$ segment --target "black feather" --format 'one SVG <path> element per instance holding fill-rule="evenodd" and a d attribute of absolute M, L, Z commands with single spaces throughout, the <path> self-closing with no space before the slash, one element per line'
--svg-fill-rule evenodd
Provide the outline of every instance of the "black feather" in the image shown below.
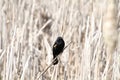
<path fill-rule="evenodd" d="M 53 46 L 53 59 L 61 53 L 62 53 L 65 45 L 65 43 L 62 37 L 58 37 Z M 58 59 L 56 58 L 53 63 L 53 65 L 56 65 L 58 63 Z"/>

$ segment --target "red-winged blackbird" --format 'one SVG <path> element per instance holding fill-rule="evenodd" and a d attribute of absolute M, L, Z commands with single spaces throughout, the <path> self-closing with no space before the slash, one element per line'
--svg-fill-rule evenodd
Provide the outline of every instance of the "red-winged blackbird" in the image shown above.
<path fill-rule="evenodd" d="M 61 53 L 62 53 L 65 45 L 65 43 L 62 37 L 58 37 L 53 46 L 53 59 Z M 58 63 L 58 59 L 57 58 L 53 61 L 53 65 L 56 65 Z"/>

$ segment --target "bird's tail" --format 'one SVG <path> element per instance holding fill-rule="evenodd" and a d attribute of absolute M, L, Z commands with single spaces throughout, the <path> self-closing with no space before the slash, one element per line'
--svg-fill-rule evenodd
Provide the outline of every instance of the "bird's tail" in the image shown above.
<path fill-rule="evenodd" d="M 53 65 L 59 64 L 58 63 L 58 59 L 57 58 L 55 59 L 56 58 L 52 58 L 56 60 L 53 61 Z"/>

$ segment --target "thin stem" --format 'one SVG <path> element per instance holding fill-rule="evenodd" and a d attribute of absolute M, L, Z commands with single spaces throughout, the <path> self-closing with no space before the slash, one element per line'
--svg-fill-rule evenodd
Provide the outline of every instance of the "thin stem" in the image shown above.
<path fill-rule="evenodd" d="M 57 56 L 52 60 L 51 64 L 40 74 L 40 72 L 37 74 L 39 76 L 36 78 L 36 80 L 39 80 L 40 77 L 51 67 L 56 58 L 57 59 L 59 57 L 59 55 Z M 65 46 L 65 48 L 63 50 L 64 51 L 71 44 L 71 42 L 67 46 Z M 40 75 L 39 75 L 40 74 Z"/>

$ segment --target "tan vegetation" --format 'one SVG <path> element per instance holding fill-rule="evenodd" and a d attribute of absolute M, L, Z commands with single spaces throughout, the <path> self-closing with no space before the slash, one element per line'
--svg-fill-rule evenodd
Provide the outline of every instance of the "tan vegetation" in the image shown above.
<path fill-rule="evenodd" d="M 39 75 L 51 64 L 53 55 L 52 54 L 52 46 L 54 42 L 58 36 L 62 36 L 65 41 L 66 46 L 70 41 L 71 43 L 64 51 L 60 56 L 60 60 L 58 65 L 50 67 L 42 76 L 39 80 L 120 80 L 120 44 L 119 40 L 120 40 L 119 30 L 120 2 L 119 0 L 0 0 L 0 80 L 36 80 L 37 76 Z"/>
<path fill-rule="evenodd" d="M 104 16 L 103 25 L 103 35 L 106 47 L 107 57 L 106 62 L 107 60 L 106 69 L 105 67 L 106 71 L 105 73 L 107 73 L 108 77 L 107 75 L 107 80 L 110 80 L 112 77 L 112 73 L 113 69 L 112 71 L 113 59 L 113 54 L 115 50 L 117 42 L 118 38 L 117 40 L 118 36 L 118 34 L 117 27 L 118 29 L 117 20 L 117 5 L 115 1 L 116 0 L 112 0 L 108 1 L 106 9 L 106 12 Z"/>

